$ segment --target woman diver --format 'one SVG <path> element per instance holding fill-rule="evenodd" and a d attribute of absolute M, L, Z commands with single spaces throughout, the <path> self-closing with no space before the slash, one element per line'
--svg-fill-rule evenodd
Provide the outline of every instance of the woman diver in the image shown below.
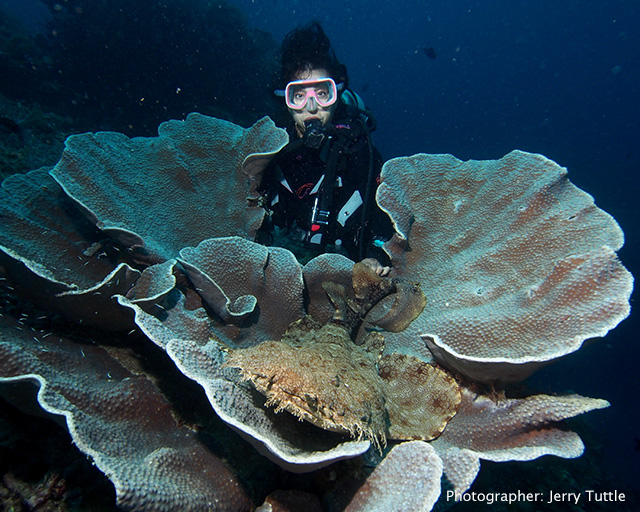
<path fill-rule="evenodd" d="M 294 30 L 286 35 L 282 44 L 278 96 L 282 97 L 293 122 L 287 128 L 291 141 L 279 152 L 266 169 L 260 188 L 267 214 L 256 239 L 261 243 L 287 246 L 303 262 L 322 252 L 340 252 L 356 261 L 362 260 L 383 276 L 389 273 L 388 258 L 380 246 L 394 234 L 389 218 L 376 204 L 374 198 L 383 159 L 372 144 L 370 133 L 375 127 L 373 117 L 357 95 L 348 89 L 347 69 L 337 58 L 328 38 L 318 22 Z"/>

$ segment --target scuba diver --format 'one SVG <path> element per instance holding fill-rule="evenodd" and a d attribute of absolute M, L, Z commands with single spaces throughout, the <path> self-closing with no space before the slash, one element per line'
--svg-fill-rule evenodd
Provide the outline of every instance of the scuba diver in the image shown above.
<path fill-rule="evenodd" d="M 383 160 L 371 141 L 371 133 L 375 128 L 375 120 L 358 95 L 349 90 L 347 69 L 337 58 L 328 38 L 318 22 L 290 31 L 285 37 L 281 49 L 281 70 L 276 95 L 282 97 L 292 120 L 287 129 L 291 141 L 273 159 L 265 171 L 259 188 L 267 214 L 255 240 L 266 245 L 279 245 L 290 249 L 303 263 L 322 252 L 339 252 L 355 261 L 363 261 L 381 275 L 389 274 L 389 260 L 381 245 L 394 233 L 390 218 L 376 205 L 375 193 Z"/>

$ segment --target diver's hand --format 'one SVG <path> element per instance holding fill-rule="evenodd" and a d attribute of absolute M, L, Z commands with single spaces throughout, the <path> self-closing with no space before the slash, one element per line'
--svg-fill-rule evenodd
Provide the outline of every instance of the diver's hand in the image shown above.
<path fill-rule="evenodd" d="M 377 275 L 384 277 L 388 275 L 391 271 L 391 267 L 387 266 L 383 266 L 377 259 L 373 258 L 364 258 L 361 262 L 369 267 L 376 272 Z"/>

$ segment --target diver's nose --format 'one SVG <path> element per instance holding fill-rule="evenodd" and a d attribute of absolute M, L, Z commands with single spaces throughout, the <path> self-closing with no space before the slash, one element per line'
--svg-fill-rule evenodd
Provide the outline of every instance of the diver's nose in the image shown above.
<path fill-rule="evenodd" d="M 315 99 L 316 98 L 310 97 L 307 101 L 306 106 L 306 110 L 313 113 L 317 111 L 318 109 L 318 105 Z"/>

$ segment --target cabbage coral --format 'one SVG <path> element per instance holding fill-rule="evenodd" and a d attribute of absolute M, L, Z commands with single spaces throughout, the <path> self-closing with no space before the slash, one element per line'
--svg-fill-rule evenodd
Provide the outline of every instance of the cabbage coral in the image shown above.
<path fill-rule="evenodd" d="M 385 163 L 377 199 L 393 220 L 397 234 L 387 245 L 397 276 L 412 286 L 394 288 L 403 299 L 359 309 L 365 295 L 353 263 L 339 255 L 322 255 L 302 267 L 288 250 L 250 242 L 263 214 L 250 199 L 269 159 L 287 143 L 287 136 L 266 119 L 247 129 L 193 113 L 185 121 L 162 124 L 158 138 L 132 139 L 110 132 L 70 137 L 58 166 L 5 180 L 0 193 L 0 261 L 5 277 L 18 285 L 17 292 L 67 319 L 68 334 L 31 328 L 28 316 L 14 320 L 7 308 L 0 325 L 0 384 L 35 383 L 38 402 L 45 411 L 62 416 L 74 441 L 114 483 L 119 507 L 129 510 L 249 510 L 253 505 L 234 466 L 243 461 L 223 460 L 218 450 L 181 421 L 175 397 L 187 398 L 184 376 L 200 385 L 217 416 L 261 453 L 289 471 L 308 472 L 342 459 L 360 456 L 384 436 L 390 440 L 383 460 L 347 506 L 349 510 L 430 510 L 439 495 L 442 474 L 459 493 L 469 489 L 482 460 L 530 460 L 545 454 L 577 458 L 584 449 L 578 435 L 557 427 L 560 420 L 609 405 L 604 400 L 544 395 L 500 400 L 472 392 L 478 382 L 519 381 L 539 366 L 579 348 L 585 339 L 604 335 L 628 314 L 632 277 L 614 256 L 622 244 L 622 233 L 612 218 L 594 206 L 590 197 L 567 182 L 565 170 L 541 156 L 516 151 L 495 162 L 461 162 L 448 155 L 417 155 Z M 299 342 L 304 333 L 290 326 L 309 314 L 317 326 L 349 317 L 360 313 L 359 327 L 342 331 L 338 345 L 352 353 L 340 361 L 367 367 L 375 383 L 358 392 L 376 405 L 376 428 L 360 439 L 366 415 L 331 394 L 343 367 L 323 358 L 326 375 L 298 372 L 296 394 L 308 412 L 317 412 L 318 395 L 352 420 L 337 425 L 357 435 L 355 440 L 334 431 L 337 422 L 300 422 L 294 415 L 266 408 L 256 389 L 269 393 L 268 370 L 289 378 L 305 358 L 319 357 L 313 332 L 309 347 Z M 159 356 L 182 375 L 170 386 L 149 369 L 148 361 Z M 264 370 L 233 355 L 270 348 L 270 369 Z M 135 330 L 145 335 L 138 352 L 132 354 L 124 333 Z M 241 366 L 256 386 L 246 384 L 233 366 Z M 425 299 L 415 303 L 418 288 Z M 404 501 L 386 499 L 400 493 Z"/>

